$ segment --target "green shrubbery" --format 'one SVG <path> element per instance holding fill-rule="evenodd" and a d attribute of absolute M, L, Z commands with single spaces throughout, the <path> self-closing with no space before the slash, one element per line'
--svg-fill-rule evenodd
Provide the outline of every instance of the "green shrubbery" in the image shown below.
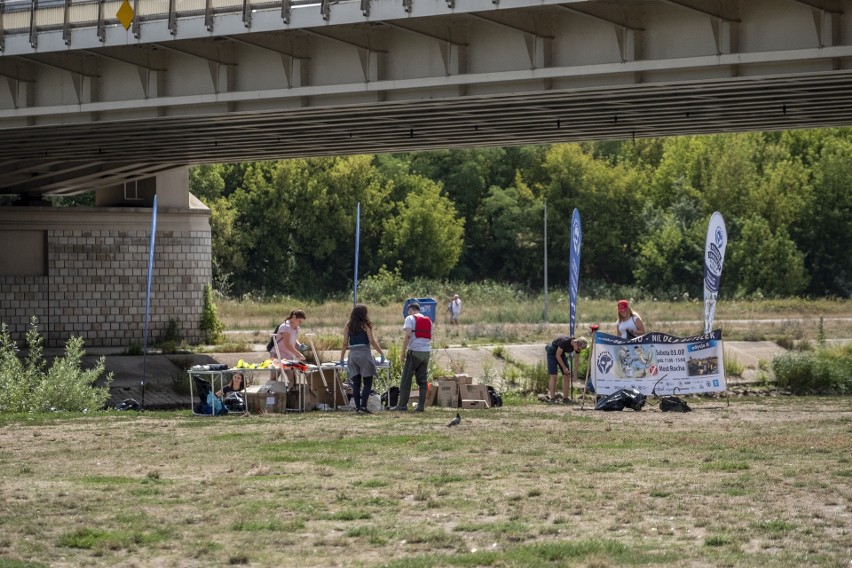
<path fill-rule="evenodd" d="M 772 369 L 776 377 L 776 381 L 779 386 L 788 388 L 795 394 L 852 394 L 852 346 L 837 348 L 821 348 L 811 352 L 793 352 L 785 353 L 774 358 L 772 362 Z"/>
<path fill-rule="evenodd" d="M 224 325 L 218 318 L 216 306 L 213 299 L 213 293 L 212 286 L 208 283 L 204 288 L 202 320 L 200 327 L 204 334 L 204 339 L 207 344 L 215 344 L 221 342 L 223 338 Z"/>
<path fill-rule="evenodd" d="M 81 370 L 81 359 L 84 354 L 82 338 L 72 337 L 67 341 L 64 356 L 56 358 L 50 367 L 43 357 L 43 339 L 37 330 L 37 320 L 33 317 L 26 339 L 28 353 L 22 361 L 18 356 L 17 346 L 13 340 L 5 323 L 0 324 L 0 391 L 3 395 L 0 399 L 0 412 L 34 412 L 98 410 L 103 408 L 109 396 L 109 386 L 112 380 L 112 373 L 107 374 L 103 386 L 93 386 L 105 369 L 105 361 L 102 357 L 93 369 Z"/>

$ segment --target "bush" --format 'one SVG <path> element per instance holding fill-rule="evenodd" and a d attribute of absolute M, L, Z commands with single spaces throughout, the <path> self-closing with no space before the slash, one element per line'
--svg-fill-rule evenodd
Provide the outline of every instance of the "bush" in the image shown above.
<path fill-rule="evenodd" d="M 205 336 L 205 342 L 208 344 L 215 344 L 221 342 L 223 336 L 224 324 L 218 319 L 216 306 L 213 300 L 213 294 L 211 285 L 207 283 L 204 288 L 202 321 L 200 327 Z"/>
<path fill-rule="evenodd" d="M 818 349 L 812 352 L 793 352 L 785 353 L 775 357 L 772 362 L 772 368 L 779 386 L 788 388 L 795 394 L 847 394 L 852 393 L 852 345 L 841 348 Z"/>
<path fill-rule="evenodd" d="M 112 373 L 107 374 L 103 386 L 93 386 L 105 369 L 105 360 L 102 356 L 92 370 L 82 370 L 80 366 L 83 353 L 83 340 L 79 337 L 72 337 L 67 341 L 64 356 L 56 358 L 49 368 L 43 357 L 43 339 L 37 331 L 37 318 L 32 318 L 26 338 L 28 353 L 23 362 L 18 356 L 17 345 L 13 341 L 5 323 L 0 324 L 0 390 L 4 395 L 0 400 L 0 412 L 15 412 L 80 411 L 102 409 L 109 397 L 109 386 L 112 380 Z"/>

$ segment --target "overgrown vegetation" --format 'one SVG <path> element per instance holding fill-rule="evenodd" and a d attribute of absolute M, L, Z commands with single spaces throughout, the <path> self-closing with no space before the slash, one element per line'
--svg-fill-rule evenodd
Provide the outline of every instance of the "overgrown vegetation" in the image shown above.
<path fill-rule="evenodd" d="M 205 343 L 210 344 L 219 343 L 222 339 L 222 333 L 224 330 L 224 324 L 218 319 L 216 305 L 213 298 L 213 290 L 211 284 L 207 283 L 204 288 L 203 305 L 202 318 L 200 327 L 205 336 Z"/>
<path fill-rule="evenodd" d="M 84 354 L 82 338 L 72 337 L 66 343 L 64 355 L 53 360 L 50 366 L 43 356 L 43 339 L 38 330 L 36 318 L 32 318 L 26 337 L 26 356 L 22 359 L 5 323 L 0 324 L 0 407 L 0 413 L 31 413 L 61 411 L 77 412 L 102 409 L 109 397 L 109 387 L 113 376 L 108 373 L 97 387 L 96 383 L 104 373 L 106 363 L 102 357 L 93 369 L 85 370 L 81 369 L 81 359 Z"/>
<path fill-rule="evenodd" d="M 776 356 L 772 362 L 772 368 L 779 386 L 787 388 L 796 394 L 820 394 L 843 395 L 852 394 L 852 344 L 842 347 L 820 347 L 813 351 L 793 351 Z"/>
<path fill-rule="evenodd" d="M 325 298 L 351 290 L 357 204 L 361 204 L 360 275 L 364 302 L 410 293 L 417 278 L 512 282 L 525 289 L 539 289 L 544 279 L 544 207 L 548 204 L 548 281 L 562 288 L 567 280 L 570 215 L 575 206 L 582 215 L 584 233 L 580 287 L 594 297 L 698 298 L 702 293 L 703 251 L 708 219 L 716 209 L 723 214 L 730 234 L 720 298 L 767 298 L 800 295 L 849 297 L 852 292 L 852 261 L 845 246 L 852 229 L 852 128 L 768 133 L 725 134 L 614 142 L 442 151 L 201 166 L 191 171 L 191 190 L 211 208 L 215 288 L 226 295 L 295 293 L 302 297 Z M 628 211 L 631 223 L 617 223 Z"/>

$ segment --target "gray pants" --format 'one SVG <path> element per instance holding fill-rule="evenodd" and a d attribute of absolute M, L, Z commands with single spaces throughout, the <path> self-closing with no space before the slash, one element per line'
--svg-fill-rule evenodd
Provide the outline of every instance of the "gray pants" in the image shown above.
<path fill-rule="evenodd" d="M 407 353 L 402 373 L 399 397 L 398 408 L 407 408 L 409 402 L 412 380 L 412 376 L 416 377 L 416 381 L 419 387 L 419 393 L 418 408 L 422 410 L 425 406 L 425 401 L 427 393 L 427 381 L 428 365 L 430 357 L 430 351 L 409 351 Z"/>

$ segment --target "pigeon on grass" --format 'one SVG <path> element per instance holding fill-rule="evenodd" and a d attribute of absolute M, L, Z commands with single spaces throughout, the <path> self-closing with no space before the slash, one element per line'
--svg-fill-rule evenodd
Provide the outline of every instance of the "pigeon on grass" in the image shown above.
<path fill-rule="evenodd" d="M 447 425 L 447 427 L 452 427 L 457 425 L 460 424 L 461 420 L 460 413 L 457 413 L 455 418 L 450 421 Z"/>

